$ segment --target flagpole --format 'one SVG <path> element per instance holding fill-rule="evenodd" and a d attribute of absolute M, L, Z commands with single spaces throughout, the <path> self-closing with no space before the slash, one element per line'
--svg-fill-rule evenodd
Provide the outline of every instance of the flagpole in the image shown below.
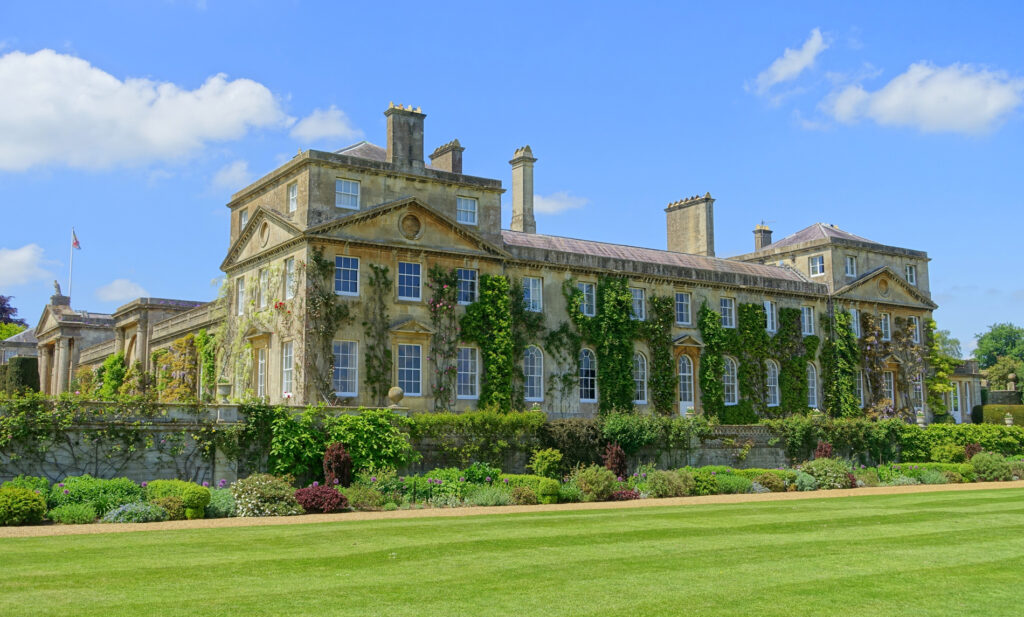
<path fill-rule="evenodd" d="M 69 273 L 68 288 L 68 292 L 67 296 L 70 297 L 72 290 L 72 286 L 74 245 L 74 230 L 72 227 L 72 240 L 71 245 L 69 249 L 70 254 L 69 263 Z"/>

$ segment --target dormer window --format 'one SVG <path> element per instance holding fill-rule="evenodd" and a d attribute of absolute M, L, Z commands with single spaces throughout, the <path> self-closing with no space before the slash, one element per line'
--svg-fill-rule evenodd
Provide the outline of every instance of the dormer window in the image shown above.
<path fill-rule="evenodd" d="M 292 183 L 287 186 L 288 208 L 288 212 L 295 212 L 297 209 L 297 183 Z"/>
<path fill-rule="evenodd" d="M 905 270 L 905 278 L 908 283 L 912 285 L 917 285 L 917 273 L 915 265 L 906 265 Z"/>
<path fill-rule="evenodd" d="M 809 260 L 809 268 L 810 276 L 819 276 L 824 275 L 825 271 L 824 260 L 824 255 L 816 255 L 808 258 Z"/>
<path fill-rule="evenodd" d="M 845 273 L 847 277 L 856 277 L 858 271 L 857 264 L 857 260 L 856 256 L 846 256 L 845 264 L 846 263 Z"/>
<path fill-rule="evenodd" d="M 357 210 L 360 208 L 360 183 L 357 181 L 338 178 L 336 181 L 336 207 Z"/>
<path fill-rule="evenodd" d="M 474 198 L 457 197 L 457 222 L 469 225 L 477 225 L 478 200 Z"/>
<path fill-rule="evenodd" d="M 249 216 L 248 209 L 240 211 L 240 215 L 239 232 L 245 227 L 248 222 Z"/>

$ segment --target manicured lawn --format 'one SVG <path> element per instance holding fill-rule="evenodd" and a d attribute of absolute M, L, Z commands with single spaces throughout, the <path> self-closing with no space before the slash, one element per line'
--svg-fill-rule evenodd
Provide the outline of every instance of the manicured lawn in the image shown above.
<path fill-rule="evenodd" d="M 0 540 L 0 616 L 229 615 L 434 615 L 585 615 L 645 617 L 651 615 L 841 615 L 845 617 L 909 615 L 1021 615 L 1024 604 L 1024 489 L 861 497 L 752 504 L 547 513 L 132 533 Z"/>

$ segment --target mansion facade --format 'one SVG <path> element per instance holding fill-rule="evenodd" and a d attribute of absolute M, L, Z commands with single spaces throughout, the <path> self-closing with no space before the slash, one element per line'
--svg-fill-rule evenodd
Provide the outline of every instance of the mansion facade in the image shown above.
<path fill-rule="evenodd" d="M 752 252 L 725 259 L 714 254 L 714 199 L 708 194 L 677 201 L 666 207 L 667 251 L 538 234 L 534 213 L 533 173 L 536 161 L 529 146 L 515 150 L 512 160 L 512 228 L 501 229 L 502 181 L 464 174 L 462 145 L 454 139 L 424 157 L 424 113 L 410 107 L 391 105 L 386 111 L 387 134 L 384 148 L 364 141 L 334 152 L 307 150 L 231 196 L 230 247 L 221 266 L 227 282 L 219 300 L 207 303 L 141 297 L 108 315 L 71 310 L 69 298 L 57 291 L 35 330 L 42 388 L 49 393 L 68 390 L 79 366 L 97 366 L 116 351 L 152 370 L 154 353 L 190 333 L 216 330 L 221 338 L 218 380 L 231 385 L 232 397 L 261 396 L 273 403 L 309 404 L 326 400 L 316 385 L 315 364 L 328 361 L 332 405 L 380 405 L 367 386 L 371 354 L 390 353 L 390 384 L 404 390 L 402 405 L 413 411 L 435 410 L 432 338 L 440 335 L 431 322 L 429 274 L 436 267 L 457 274 L 457 313 L 479 300 L 481 277 L 500 274 L 523 288 L 525 310 L 539 313 L 547 332 L 570 319 L 565 284 L 579 290 L 581 314 L 595 315 L 597 287 L 603 276 L 625 277 L 633 302 L 632 319 L 647 320 L 651 297 L 669 297 L 673 300 L 672 351 L 676 375 L 676 412 L 703 410 L 699 376 L 703 344 L 697 317 L 702 305 L 718 311 L 723 328 L 736 328 L 741 304 L 763 306 L 768 334 L 777 331 L 781 309 L 799 309 L 803 335 L 820 335 L 822 316 L 848 310 L 856 335 L 866 314 L 879 326 L 883 342 L 903 323 L 916 345 L 923 345 L 924 327 L 937 305 L 931 300 L 927 253 L 880 244 L 820 222 L 774 242 L 767 226 L 756 226 Z M 600 399 L 596 350 L 584 342 L 578 358 L 559 361 L 539 336 L 527 344 L 519 365 L 525 402 L 555 415 L 596 415 Z M 924 408 L 923 375 L 908 375 L 898 358 L 888 358 L 878 380 L 861 372 L 856 387 L 862 406 L 883 395 L 900 407 Z M 329 284 L 350 317 L 334 331 L 327 360 L 315 360 L 310 321 L 316 303 L 313 262 L 330 264 Z M 456 346 L 454 412 L 475 408 L 481 394 L 484 362 L 479 346 L 463 341 Z M 946 404 L 956 421 L 969 421 L 969 409 L 981 400 L 977 369 L 959 370 Z M 652 403 L 648 385 L 652 350 L 641 341 L 634 342 L 635 406 L 642 411 Z M 722 378 L 725 405 L 739 404 L 738 359 L 726 356 Z M 822 398 L 821 359 L 812 357 L 807 363 L 807 406 L 818 407 Z M 388 316 L 384 340 L 369 335 L 377 294 L 383 294 Z M 764 365 L 767 403 L 778 399 L 779 368 L 772 360 Z M 576 372 L 575 390 L 570 397 L 554 392 L 555 375 Z M 383 288 L 374 278 L 386 268 L 391 284 Z M 867 393 L 868 383 L 881 383 L 882 392 Z M 901 393 L 898 383 L 913 384 Z"/>

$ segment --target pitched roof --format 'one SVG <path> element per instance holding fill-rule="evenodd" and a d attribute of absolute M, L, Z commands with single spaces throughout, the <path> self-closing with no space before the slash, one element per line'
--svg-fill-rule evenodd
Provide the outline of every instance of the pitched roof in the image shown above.
<path fill-rule="evenodd" d="M 818 240 L 824 240 L 841 239 L 874 244 L 878 243 L 843 230 L 834 225 L 821 223 L 819 222 L 783 238 L 761 249 L 766 250 L 801 244 Z"/>
<path fill-rule="evenodd" d="M 5 342 L 20 343 L 38 343 L 37 339 L 35 335 L 34 328 L 29 328 L 4 340 Z"/>
<path fill-rule="evenodd" d="M 509 230 L 502 230 L 502 235 L 507 248 L 524 247 L 609 258 L 710 271 L 794 281 L 806 283 L 806 279 L 798 272 L 788 268 L 729 260 L 719 258 L 673 252 L 662 250 L 592 241 L 556 236 L 518 232 Z"/>
<path fill-rule="evenodd" d="M 374 161 L 383 163 L 387 162 L 387 153 L 386 148 L 376 145 L 368 141 L 364 140 L 338 150 L 334 152 L 336 154 Z M 429 163 L 425 163 L 425 167 L 429 169 L 434 169 Z"/>

